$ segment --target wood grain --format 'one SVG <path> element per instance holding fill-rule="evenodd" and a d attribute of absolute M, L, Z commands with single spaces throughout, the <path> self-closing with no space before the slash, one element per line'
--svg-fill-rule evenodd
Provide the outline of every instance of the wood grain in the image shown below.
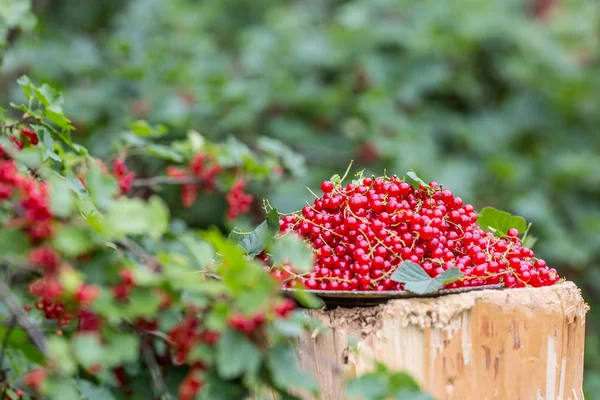
<path fill-rule="evenodd" d="M 298 355 L 301 366 L 315 376 L 322 388 L 321 400 L 344 400 L 343 383 L 345 378 L 359 375 L 372 370 L 374 360 L 381 361 L 394 370 L 408 370 L 436 399 L 459 400 L 469 399 L 486 400 L 582 400 L 582 393 L 585 317 L 588 308 L 580 294 L 580 290 L 570 281 L 552 287 L 524 289 L 489 290 L 451 295 L 435 298 L 394 300 L 376 307 L 309 311 L 312 316 L 321 320 L 328 329 L 308 335 L 300 340 Z"/>

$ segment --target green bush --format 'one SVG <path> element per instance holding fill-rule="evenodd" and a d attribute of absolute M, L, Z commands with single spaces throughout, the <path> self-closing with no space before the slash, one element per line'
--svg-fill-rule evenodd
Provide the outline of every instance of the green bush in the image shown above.
<path fill-rule="evenodd" d="M 584 296 L 591 304 L 586 361 L 588 391 L 600 385 L 600 359 L 597 328 L 600 281 L 598 266 L 600 251 L 600 133 L 599 7 L 595 2 L 576 0 L 562 2 L 477 0 L 455 2 L 392 0 L 320 1 L 232 0 L 170 0 L 95 1 L 92 7 L 75 0 L 53 0 L 36 10 L 39 22 L 35 33 L 21 33 L 5 55 L 3 69 L 5 101 L 19 99 L 11 80 L 25 72 L 37 81 L 47 81 L 66 91 L 67 107 L 80 138 L 98 155 L 110 154 L 111 138 L 117 138 L 125 122 L 141 118 L 168 126 L 173 135 L 185 135 L 189 127 L 214 140 L 233 135 L 251 147 L 274 148 L 283 153 L 288 149 L 263 138 L 275 138 L 304 156 L 307 168 L 296 157 L 286 157 L 286 168 L 297 175 L 276 185 L 255 187 L 256 193 L 271 198 L 273 204 L 286 211 L 302 206 L 298 192 L 346 166 L 352 157 L 369 172 L 417 170 L 421 176 L 442 182 L 478 208 L 491 205 L 525 216 L 534 223 L 532 233 L 540 238 L 534 249 L 568 278 L 576 281 L 584 290 Z M 199 207 L 191 211 L 200 227 L 212 222 Z"/>

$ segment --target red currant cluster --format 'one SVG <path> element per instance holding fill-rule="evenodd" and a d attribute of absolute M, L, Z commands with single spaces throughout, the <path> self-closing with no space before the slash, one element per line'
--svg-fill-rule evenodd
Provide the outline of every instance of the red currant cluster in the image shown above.
<path fill-rule="evenodd" d="M 289 277 L 285 285 L 291 286 L 301 283 L 308 289 L 331 290 L 401 290 L 404 286 L 389 278 L 402 261 L 407 260 L 418 264 L 433 278 L 455 266 L 464 274 L 462 279 L 447 286 L 453 288 L 503 283 L 506 287 L 542 286 L 555 284 L 559 279 L 555 270 L 548 268 L 543 260 L 535 258 L 533 252 L 522 245 L 517 229 L 511 229 L 506 237 L 500 238 L 485 232 L 476 225 L 477 215 L 471 206 L 434 182 L 416 188 L 396 177 L 386 178 L 366 178 L 343 187 L 325 180 L 321 185 L 324 195 L 297 213 L 286 215 L 280 221 L 280 232 L 296 231 L 310 242 L 317 257 L 313 272 L 301 275 L 284 266 L 283 274 Z"/>
<path fill-rule="evenodd" d="M 192 349 L 199 344 L 204 344 L 210 346 L 214 346 L 220 337 L 219 333 L 208 330 L 204 328 L 201 322 L 194 313 L 188 313 L 182 321 L 171 329 L 168 333 L 174 353 L 175 363 L 182 364 L 186 362 L 189 354 Z"/>
<path fill-rule="evenodd" d="M 229 317 L 228 325 L 232 328 L 248 336 L 251 336 L 256 333 L 263 325 L 267 319 L 264 313 L 258 313 L 250 317 L 242 314 L 234 314 Z M 285 299 L 281 303 L 277 304 L 273 307 L 273 313 L 275 318 L 285 319 L 296 307 L 296 303 L 290 299 Z"/>
<path fill-rule="evenodd" d="M 136 176 L 136 173 L 128 169 L 123 158 L 116 158 L 113 162 L 112 166 L 112 170 L 113 174 L 118 180 L 119 188 L 122 193 L 127 193 L 131 191 L 133 182 Z"/>
<path fill-rule="evenodd" d="M 167 170 L 167 175 L 171 177 L 180 179 L 190 177 L 198 178 L 200 183 L 186 183 L 181 186 L 181 200 L 183 205 L 188 208 L 194 204 L 200 191 L 201 190 L 208 193 L 213 192 L 216 182 L 216 178 L 221 171 L 221 166 L 216 162 L 212 156 L 203 153 L 199 153 L 190 162 L 187 169 L 170 166 Z"/>
<path fill-rule="evenodd" d="M 193 349 L 199 345 L 212 347 L 216 346 L 221 336 L 220 333 L 206 329 L 196 312 L 189 312 L 182 320 L 168 332 L 169 342 L 174 354 L 174 359 L 176 364 L 190 363 L 190 368 L 188 374 L 179 387 L 179 400 L 186 400 L 193 399 L 200 391 L 203 385 L 202 373 L 207 367 L 202 361 L 190 360 L 189 356 Z M 251 316 L 238 313 L 231 314 L 228 320 L 229 327 L 245 335 L 252 341 L 259 341 L 264 340 L 266 333 L 264 326 L 268 319 L 286 319 L 295 308 L 297 304 L 292 300 L 286 299 L 274 305 L 270 312 L 258 312 Z"/>
<path fill-rule="evenodd" d="M 45 182 L 39 181 L 34 177 L 28 174 L 20 173 L 14 161 L 3 154 L 4 159 L 0 159 L 0 201 L 15 200 L 18 206 L 12 208 L 13 215 L 7 225 L 20 229 L 27 233 L 34 247 L 29 254 L 29 261 L 31 265 L 41 272 L 42 278 L 30 284 L 29 291 L 36 299 L 35 306 L 47 319 L 56 320 L 59 328 L 70 323 L 74 316 L 99 296 L 100 288 L 96 286 L 83 284 L 77 289 L 72 300 L 67 308 L 64 290 L 59 281 L 59 273 L 61 262 L 59 255 L 49 246 L 43 243 L 53 237 L 53 226 L 57 223 L 50 207 L 49 188 Z M 34 131 L 28 128 L 22 128 L 21 132 L 33 145 L 37 144 L 37 136 Z M 31 310 L 31 305 L 24 305 L 27 311 Z"/>
<path fill-rule="evenodd" d="M 118 284 L 113 287 L 112 290 L 113 297 L 117 300 L 123 300 L 127 299 L 130 294 L 131 290 L 135 284 L 135 279 L 133 271 L 129 269 L 120 269 L 119 274 L 120 280 Z"/>
<path fill-rule="evenodd" d="M 46 380 L 48 375 L 46 369 L 42 368 L 38 368 L 31 371 L 23 376 L 23 382 L 26 386 L 30 387 L 36 391 L 39 391 Z"/>
<path fill-rule="evenodd" d="M 22 127 L 20 130 L 20 137 L 14 134 L 9 135 L 9 139 L 17 150 L 22 150 L 27 142 L 35 147 L 39 142 L 39 138 L 35 131 L 28 127 Z M 0 150 L 0 156 L 3 154 Z"/>
<path fill-rule="evenodd" d="M 29 256 L 30 261 L 33 265 L 42 270 L 43 275 L 42 279 L 36 281 L 31 284 L 29 289 L 31 294 L 39 299 L 35 303 L 36 308 L 43 313 L 46 319 L 52 320 L 56 320 L 58 327 L 64 326 L 70 324 L 72 318 L 75 314 L 80 320 L 80 327 L 82 324 L 81 319 L 84 318 L 83 325 L 87 331 L 91 325 L 88 320 L 96 316 L 86 310 L 86 307 L 99 297 L 101 290 L 97 285 L 81 284 L 74 294 L 72 301 L 68 301 L 64 297 L 64 289 L 58 280 L 59 258 L 51 248 L 43 246 L 32 250 Z M 26 304 L 25 309 L 28 311 L 32 308 Z"/>
<path fill-rule="evenodd" d="M 23 136 L 29 140 L 30 144 L 35 146 L 39 143 L 39 139 L 38 136 L 35 131 L 30 128 L 24 126 L 21 130 L 22 137 Z"/>
<path fill-rule="evenodd" d="M 211 347 L 215 346 L 220 337 L 219 333 L 205 329 L 200 320 L 195 313 L 190 313 L 185 316 L 183 320 L 169 331 L 168 334 L 174 354 L 176 364 L 182 364 L 188 362 L 188 357 L 193 348 L 201 344 Z M 186 377 L 179 386 L 179 400 L 190 400 L 194 398 L 203 386 L 202 373 L 206 368 L 205 364 L 200 361 L 191 362 L 190 368 Z"/>
<path fill-rule="evenodd" d="M 247 213 L 250 209 L 253 199 L 253 195 L 243 192 L 246 186 L 246 182 L 238 179 L 233 185 L 230 189 L 226 196 L 226 199 L 229 206 L 229 209 L 227 214 L 228 218 L 232 220 L 236 218 L 238 215 Z"/>
<path fill-rule="evenodd" d="M 198 367 L 191 368 L 179 387 L 179 400 L 191 400 L 195 399 L 197 395 L 200 391 L 204 384 L 201 374 L 204 368 Z"/>
<path fill-rule="evenodd" d="M 43 239 L 48 238 L 52 235 L 52 228 L 51 224 L 53 216 L 49 206 L 48 187 L 44 182 L 37 181 L 34 177 L 19 175 L 17 167 L 13 160 L 9 159 L 2 159 L 0 162 L 0 201 L 12 199 L 14 195 L 18 195 L 20 208 L 18 209 L 15 217 L 9 222 L 12 226 L 25 229 L 33 241 L 39 241 Z"/>

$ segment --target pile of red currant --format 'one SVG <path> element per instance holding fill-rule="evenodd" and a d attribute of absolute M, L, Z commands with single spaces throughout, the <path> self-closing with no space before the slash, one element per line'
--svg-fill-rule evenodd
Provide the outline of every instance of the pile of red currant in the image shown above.
<path fill-rule="evenodd" d="M 391 275 L 403 261 L 410 261 L 418 264 L 432 278 L 455 266 L 463 273 L 462 279 L 445 286 L 451 288 L 503 284 L 507 287 L 545 286 L 557 283 L 559 278 L 555 270 L 547 266 L 544 260 L 536 258 L 531 250 L 523 245 L 516 229 L 510 229 L 504 237 L 485 232 L 476 224 L 478 216 L 472 207 L 435 182 L 415 187 L 395 176 L 391 177 L 365 178 L 345 186 L 327 181 L 321 183 L 323 194 L 298 212 L 283 216 L 280 220 L 280 233 L 297 232 L 310 243 L 315 253 L 316 262 L 312 272 L 299 274 L 290 267 L 285 265 L 274 272 L 277 278 L 284 281 L 286 286 L 293 287 L 299 284 L 313 290 L 371 291 L 402 290 L 403 284 L 391 280 Z"/>

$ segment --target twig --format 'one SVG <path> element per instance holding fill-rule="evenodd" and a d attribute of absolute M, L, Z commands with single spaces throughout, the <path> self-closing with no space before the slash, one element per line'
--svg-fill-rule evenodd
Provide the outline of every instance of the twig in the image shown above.
<path fill-rule="evenodd" d="M 3 130 L 12 129 L 19 125 L 24 124 L 35 122 L 39 122 L 39 119 L 34 117 L 29 116 L 8 124 L 4 124 L 0 125 L 0 129 Z"/>
<path fill-rule="evenodd" d="M 201 183 L 203 181 L 197 177 L 191 176 L 174 177 L 164 176 L 154 176 L 156 177 L 135 179 L 132 183 L 132 187 L 142 187 L 155 186 L 163 184 L 170 185 L 197 184 Z"/>
<path fill-rule="evenodd" d="M 133 241 L 129 239 L 125 239 L 119 242 L 119 246 L 120 245 L 140 259 L 140 261 L 146 265 L 149 269 L 156 272 L 161 269 L 160 263 L 149 254 L 144 251 L 138 244 Z"/>
<path fill-rule="evenodd" d="M 153 388 L 156 395 L 160 398 L 164 400 L 168 400 L 171 398 L 169 394 L 161 372 L 160 368 L 157 363 L 153 353 L 152 349 L 146 341 L 142 339 L 142 343 L 141 347 L 144 358 L 147 365 L 150 371 L 153 383 Z"/>
<path fill-rule="evenodd" d="M 174 345 L 170 337 L 164 333 L 159 331 L 151 330 L 144 330 L 144 333 L 150 336 L 153 336 L 164 341 L 165 342 L 170 345 Z"/>
<path fill-rule="evenodd" d="M 47 357 L 46 342 L 42 333 L 38 328 L 31 324 L 26 315 L 16 301 L 15 298 L 10 289 L 5 282 L 0 282 L 0 299 L 4 302 L 19 326 L 25 330 L 34 344 L 46 358 Z"/>

